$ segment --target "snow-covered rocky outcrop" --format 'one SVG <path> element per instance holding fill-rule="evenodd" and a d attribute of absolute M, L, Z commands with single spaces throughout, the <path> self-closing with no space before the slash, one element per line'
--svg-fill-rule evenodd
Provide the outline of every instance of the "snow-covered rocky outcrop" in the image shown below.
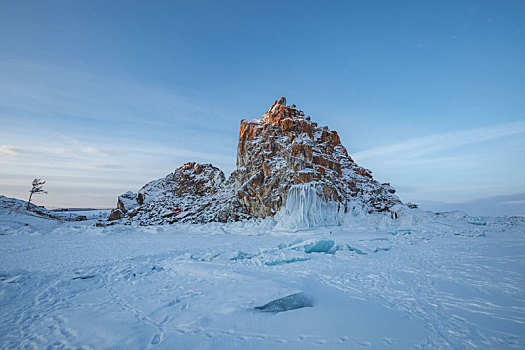
<path fill-rule="evenodd" d="M 290 193 L 296 194 L 294 185 L 309 184 L 310 189 L 315 188 L 315 192 L 324 202 L 338 202 L 346 211 L 348 202 L 358 198 L 369 212 L 382 212 L 401 202 L 394 194 L 395 190 L 388 184 L 381 184 L 373 179 L 370 171 L 359 166 L 353 161 L 342 144 L 336 131 L 331 131 L 326 126 L 320 127 L 294 105 L 288 106 L 284 97 L 274 103 L 260 120 L 241 120 L 237 159 L 237 170 L 234 174 L 236 192 L 245 212 L 257 217 L 274 216 L 287 203 L 293 206 L 295 201 L 286 201 Z M 310 191 L 300 191 L 299 195 L 312 194 Z M 305 202 L 312 200 L 304 197 Z"/>
<path fill-rule="evenodd" d="M 43 222 L 55 221 L 59 222 L 72 221 L 84 221 L 88 219 L 85 215 L 71 212 L 59 212 L 46 209 L 42 206 L 38 206 L 32 203 L 28 205 L 27 201 L 21 200 L 0 195 L 0 222 L 0 235 L 7 228 L 4 223 L 9 222 L 11 227 L 18 226 L 19 232 L 29 232 L 33 229 L 25 227 L 30 224 L 39 224 Z"/>
<path fill-rule="evenodd" d="M 47 219 L 59 219 L 54 213 L 40 206 L 31 203 L 28 208 L 28 202 L 25 201 L 0 195 L 0 213 L 3 217 L 8 216 L 18 215 L 29 216 Z"/>
<path fill-rule="evenodd" d="M 224 222 L 235 221 L 249 217 L 242 213 L 240 206 L 236 198 L 232 180 L 226 180 L 224 173 L 219 169 L 210 164 L 200 164 L 192 162 L 185 164 L 164 178 L 150 182 L 140 189 L 137 194 L 128 192 L 118 197 L 117 209 L 113 210 L 108 219 L 112 221 L 121 219 L 127 222 L 136 221 L 142 224 L 156 224 L 180 222 L 200 223 L 213 222 Z"/>
<path fill-rule="evenodd" d="M 148 183 L 137 193 L 127 192 L 119 197 L 117 208 L 111 213 L 109 220 L 137 221 L 141 224 L 155 224 L 181 222 L 201 223 L 238 221 L 242 219 L 274 217 L 277 213 L 278 227 L 289 229 L 330 225 L 339 225 L 342 214 L 357 205 L 369 213 L 385 212 L 402 203 L 389 183 L 382 184 L 373 179 L 370 171 L 357 165 L 348 154 L 337 133 L 315 123 L 294 105 L 288 106 L 284 97 L 274 103 L 259 120 L 241 120 L 237 156 L 237 168 L 227 180 L 222 171 L 210 164 L 187 163 L 164 178 Z"/>

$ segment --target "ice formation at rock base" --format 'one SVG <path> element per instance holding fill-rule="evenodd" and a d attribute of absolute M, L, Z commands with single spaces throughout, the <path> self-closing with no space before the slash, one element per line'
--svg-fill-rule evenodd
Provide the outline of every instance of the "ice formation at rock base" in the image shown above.
<path fill-rule="evenodd" d="M 276 216 L 277 224 L 274 229 L 279 230 L 294 231 L 324 226 L 337 226 L 341 224 L 344 212 L 344 208 L 341 203 L 334 201 L 327 201 L 319 194 L 320 188 L 316 182 L 310 182 L 308 183 L 293 185 L 289 190 L 285 206 L 280 210 Z"/>

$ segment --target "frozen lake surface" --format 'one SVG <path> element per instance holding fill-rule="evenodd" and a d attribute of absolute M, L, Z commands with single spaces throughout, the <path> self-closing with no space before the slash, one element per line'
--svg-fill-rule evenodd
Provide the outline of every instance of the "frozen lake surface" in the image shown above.
<path fill-rule="evenodd" d="M 439 215 L 416 210 L 405 211 L 397 220 L 379 214 L 371 217 L 346 215 L 341 226 L 291 233 L 273 231 L 275 222 L 271 220 L 227 224 L 179 225 L 148 227 L 118 225 L 96 228 L 93 220 L 81 222 L 58 222 L 4 210 L 0 214 L 0 347 L 4 349 L 19 348 L 61 348 L 254 349 L 367 348 L 382 349 L 499 348 L 525 348 L 525 220 L 521 218 L 472 218 L 457 212 Z"/>

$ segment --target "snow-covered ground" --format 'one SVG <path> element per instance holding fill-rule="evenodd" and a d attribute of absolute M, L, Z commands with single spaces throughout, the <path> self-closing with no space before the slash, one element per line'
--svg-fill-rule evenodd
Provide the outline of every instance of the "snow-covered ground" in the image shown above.
<path fill-rule="evenodd" d="M 4 209 L 0 213 L 0 347 L 4 349 L 19 348 L 47 348 L 270 349 L 348 348 L 401 349 L 525 348 L 525 220 L 521 218 L 472 218 L 457 212 L 439 215 L 413 210 L 402 211 L 398 219 L 377 215 L 371 216 L 346 214 L 342 226 L 290 233 L 273 231 L 273 220 L 224 224 L 153 226 L 147 227 L 118 225 L 96 228 L 93 220 L 74 222 L 54 221 Z M 290 294 L 295 296 L 271 303 Z"/>

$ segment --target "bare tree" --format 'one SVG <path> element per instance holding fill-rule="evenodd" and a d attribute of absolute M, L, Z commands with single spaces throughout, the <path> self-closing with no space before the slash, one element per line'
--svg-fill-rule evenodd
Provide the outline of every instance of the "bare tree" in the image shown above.
<path fill-rule="evenodd" d="M 32 195 L 35 194 L 47 194 L 47 191 L 43 190 L 43 188 L 42 188 L 45 183 L 45 181 L 43 181 L 40 179 L 34 179 L 32 182 L 32 187 L 30 191 L 30 194 L 29 199 L 27 205 L 27 209 L 28 211 L 30 206 Z"/>

